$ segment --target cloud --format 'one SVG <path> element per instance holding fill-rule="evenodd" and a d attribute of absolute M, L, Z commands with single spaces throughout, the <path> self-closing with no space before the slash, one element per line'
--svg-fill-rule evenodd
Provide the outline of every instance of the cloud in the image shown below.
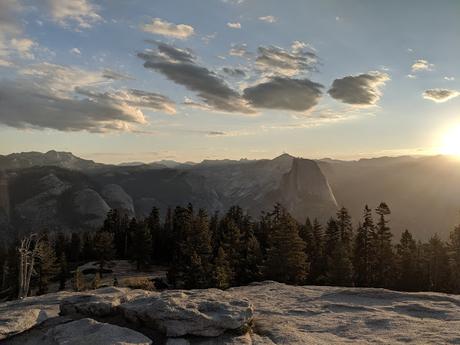
<path fill-rule="evenodd" d="M 328 91 L 330 96 L 345 103 L 356 105 L 375 105 L 381 96 L 380 87 L 384 85 L 386 81 L 390 80 L 388 74 L 379 72 L 370 72 L 354 76 L 348 76 L 339 79 L 335 79 L 331 87 Z"/>
<path fill-rule="evenodd" d="M 18 16 L 22 9 L 21 4 L 16 0 L 2 0 L 0 3 L 0 67 L 6 67 L 15 65 L 17 58 L 26 59 L 33 59 L 34 55 L 32 52 L 33 48 L 39 47 L 37 43 L 28 38 L 22 37 L 22 25 L 18 17 Z"/>
<path fill-rule="evenodd" d="M 237 77 L 241 78 L 246 76 L 246 72 L 242 69 L 236 68 L 227 67 L 223 67 L 222 70 L 225 74 L 229 75 L 229 76 L 237 78 Z"/>
<path fill-rule="evenodd" d="M 418 59 L 412 64 L 411 68 L 412 72 L 425 71 L 429 71 L 433 70 L 434 66 L 435 65 L 430 63 L 426 60 L 422 59 Z"/>
<path fill-rule="evenodd" d="M 129 130 L 133 124 L 142 124 L 146 122 L 145 118 L 140 110 L 124 104 L 108 102 L 99 102 L 89 98 L 62 97 L 51 92 L 48 88 L 44 88 L 30 80 L 18 81 L 7 80 L 3 79 L 0 83 L 0 97 L 3 101 L 0 110 L 0 123 L 17 128 L 47 128 L 65 131 L 77 131 L 86 130 L 92 132 L 105 132 L 115 130 Z"/>
<path fill-rule="evenodd" d="M 442 103 L 454 98 L 460 95 L 460 92 L 456 90 L 444 89 L 430 89 L 423 92 L 423 98 L 429 100 L 433 101 L 437 103 Z"/>
<path fill-rule="evenodd" d="M 317 69 L 318 58 L 314 52 L 304 49 L 308 46 L 302 42 L 295 41 L 290 52 L 282 48 L 275 46 L 270 46 L 266 47 L 262 46 L 258 48 L 256 60 L 256 67 L 266 75 L 293 76 L 309 71 L 316 71 Z"/>
<path fill-rule="evenodd" d="M 112 80 L 134 80 L 136 79 L 128 75 L 124 74 L 108 69 L 104 69 L 102 74 L 103 78 L 104 78 Z"/>
<path fill-rule="evenodd" d="M 51 16 L 53 21 L 66 28 L 72 28 L 76 26 L 76 28 L 81 29 L 90 28 L 93 24 L 103 20 L 101 16 L 98 14 L 99 8 L 90 1 L 88 0 L 46 0 L 48 5 Z"/>
<path fill-rule="evenodd" d="M 226 134 L 225 132 L 219 131 L 211 131 L 207 132 L 207 135 L 210 136 L 225 136 Z"/>
<path fill-rule="evenodd" d="M 269 81 L 244 89 L 244 98 L 252 105 L 259 108 L 280 109 L 298 111 L 305 111 L 315 106 L 320 98 L 322 94 L 323 85 L 313 82 L 308 79 L 294 79 L 282 77 L 275 77 Z"/>
<path fill-rule="evenodd" d="M 19 78 L 15 80 L 0 79 L 0 98 L 2 102 L 0 109 L 0 123 L 9 126 L 17 128 L 49 128 L 64 131 L 78 131 L 85 130 L 91 132 L 126 131 L 136 131 L 138 125 L 145 125 L 147 121 L 142 109 L 159 111 L 171 114 L 175 114 L 175 103 L 168 98 L 159 94 L 134 89 L 99 91 L 111 83 L 114 79 L 107 79 L 102 72 L 84 70 L 80 68 L 46 63 L 41 63 L 19 70 Z"/>
<path fill-rule="evenodd" d="M 228 22 L 227 25 L 229 28 L 236 29 L 241 29 L 241 23 L 237 22 Z"/>
<path fill-rule="evenodd" d="M 454 81 L 455 79 L 455 77 L 451 77 L 445 76 L 443 79 L 447 81 Z"/>
<path fill-rule="evenodd" d="M 58 96 L 66 96 L 69 92 L 73 92 L 76 88 L 83 87 L 94 87 L 109 83 L 108 78 L 104 77 L 104 74 L 98 71 L 90 71 L 78 67 L 59 65 L 46 62 L 28 66 L 18 71 L 21 75 L 32 79 L 43 88 L 47 88 L 50 93 L 54 93 Z"/>
<path fill-rule="evenodd" d="M 12 49 L 13 49 L 23 58 L 30 59 L 34 59 L 34 55 L 31 51 L 33 47 L 37 46 L 39 45 L 30 39 L 26 38 L 19 38 L 17 39 L 12 39 L 10 43 Z"/>
<path fill-rule="evenodd" d="M 112 103 L 148 109 L 161 111 L 170 114 L 176 114 L 175 103 L 166 96 L 156 93 L 133 89 L 121 90 L 113 92 L 98 92 L 82 89 L 76 89 L 76 92 L 100 103 Z"/>
<path fill-rule="evenodd" d="M 229 55 L 234 56 L 243 57 L 252 55 L 248 52 L 247 48 L 247 44 L 243 44 L 245 43 L 241 44 L 232 44 L 231 48 L 229 51 Z"/>
<path fill-rule="evenodd" d="M 0 39 L 6 35 L 17 34 L 21 32 L 21 26 L 19 21 L 16 16 L 22 8 L 18 0 L 2 0 L 0 3 Z"/>
<path fill-rule="evenodd" d="M 255 112 L 247 106 L 244 101 L 238 93 L 227 85 L 227 83 L 211 70 L 198 64 L 194 55 L 189 51 L 180 49 L 173 46 L 162 43 L 157 45 L 157 51 L 149 50 L 142 53 L 138 53 L 138 57 L 144 60 L 144 67 L 159 72 L 175 83 L 183 86 L 189 90 L 194 92 L 210 107 L 215 110 L 227 112 L 237 112 L 250 114 Z"/>
<path fill-rule="evenodd" d="M 277 21 L 277 17 L 276 19 L 275 17 L 271 15 L 266 15 L 268 16 L 262 16 L 258 18 L 261 21 L 269 23 L 275 23 Z"/>
<path fill-rule="evenodd" d="M 70 53 L 76 55 L 81 55 L 81 51 L 77 48 L 73 48 L 69 50 Z"/>
<path fill-rule="evenodd" d="M 159 18 L 154 18 L 151 23 L 142 26 L 143 31 L 159 35 L 181 39 L 185 39 L 189 37 L 194 34 L 194 29 L 192 26 L 184 24 L 179 24 L 177 25 L 163 20 Z"/>

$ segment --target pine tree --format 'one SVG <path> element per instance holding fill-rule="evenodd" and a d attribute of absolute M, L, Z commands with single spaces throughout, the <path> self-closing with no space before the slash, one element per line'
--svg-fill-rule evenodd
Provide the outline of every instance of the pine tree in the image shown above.
<path fill-rule="evenodd" d="M 132 242 L 131 259 L 136 263 L 136 267 L 138 271 L 142 268 L 146 266 L 150 260 L 151 256 L 152 248 L 151 232 L 145 223 L 136 223 L 132 225 L 134 227 L 132 237 Z"/>
<path fill-rule="evenodd" d="M 349 257 L 351 252 L 352 247 L 353 233 L 353 228 L 352 224 L 351 217 L 348 212 L 348 210 L 343 206 L 337 213 L 337 226 L 339 230 L 340 234 L 340 238 L 346 252 Z"/>
<path fill-rule="evenodd" d="M 39 246 L 38 251 L 37 273 L 38 277 L 38 288 L 37 295 L 45 294 L 48 292 L 48 288 L 49 280 L 55 276 L 59 272 L 59 268 L 54 250 L 49 242 L 48 238 L 44 238 L 38 245 Z M 64 255 L 63 251 L 60 255 Z"/>
<path fill-rule="evenodd" d="M 254 234 L 253 227 L 250 223 L 243 225 L 241 240 L 240 243 L 239 258 L 237 265 L 234 269 L 236 272 L 236 285 L 246 285 L 252 282 L 261 280 L 263 276 L 263 258 L 261 249 L 258 241 Z"/>
<path fill-rule="evenodd" d="M 326 229 L 324 237 L 324 253 L 326 258 L 332 257 L 334 253 L 335 249 L 340 241 L 341 238 L 339 229 L 336 220 L 332 219 L 331 217 L 327 223 Z"/>
<path fill-rule="evenodd" d="M 456 293 L 460 293 L 460 226 L 457 226 L 450 234 L 450 240 L 448 246 L 449 250 L 450 264 L 451 268 L 452 276 L 453 291 Z"/>
<path fill-rule="evenodd" d="M 355 237 L 353 249 L 353 261 L 354 281 L 356 286 L 363 287 L 371 286 L 373 281 L 373 273 L 372 271 L 375 266 L 374 262 L 375 260 L 375 250 L 374 246 L 375 240 L 375 228 L 372 216 L 372 211 L 366 204 L 363 214 L 363 223 L 358 226 L 358 229 Z"/>
<path fill-rule="evenodd" d="M 172 217 L 172 240 L 173 244 L 172 257 L 172 262 L 169 270 L 168 271 L 168 280 L 173 286 L 180 287 L 184 285 L 188 267 L 189 267 L 191 255 L 189 239 L 191 237 L 193 224 L 193 208 L 190 206 L 186 208 L 177 206 Z"/>
<path fill-rule="evenodd" d="M 390 228 L 388 226 L 388 221 L 385 217 L 392 213 L 386 203 L 382 202 L 376 210 L 377 215 L 379 216 L 379 220 L 376 226 L 375 247 L 376 253 L 375 257 L 376 259 L 374 271 L 375 275 L 375 287 L 391 287 L 392 283 L 394 280 L 394 255 L 391 241 L 392 235 Z"/>
<path fill-rule="evenodd" d="M 69 261 L 74 262 L 79 262 L 81 257 L 81 249 L 82 251 L 81 245 L 81 241 L 80 237 L 78 233 L 72 233 L 71 237 L 70 246 Z"/>
<path fill-rule="evenodd" d="M 332 285 L 337 286 L 352 286 L 352 264 L 348 254 L 348 250 L 347 245 L 339 241 L 334 250 L 332 254 L 328 259 L 327 282 Z"/>
<path fill-rule="evenodd" d="M 59 274 L 58 276 L 60 285 L 59 286 L 59 290 L 64 290 L 66 286 L 66 282 L 68 273 L 68 269 L 67 260 L 65 254 L 66 253 L 62 253 L 60 258 L 59 259 Z"/>
<path fill-rule="evenodd" d="M 314 219 L 312 232 L 313 236 L 313 245 L 311 246 L 310 259 L 309 257 L 310 265 L 309 282 L 312 284 L 320 284 L 325 282 L 325 269 L 326 265 L 324 255 L 324 236 L 322 227 L 316 218 Z"/>
<path fill-rule="evenodd" d="M 153 260 L 158 261 L 162 259 L 163 255 L 162 251 L 164 250 L 165 240 L 162 227 L 161 228 L 159 208 L 153 207 L 149 215 L 145 220 L 150 233 L 152 247 L 151 254 Z"/>
<path fill-rule="evenodd" d="M 85 290 L 86 288 L 85 279 L 83 273 L 79 270 L 81 269 L 77 268 L 74 273 L 73 283 L 73 287 L 75 291 L 79 292 Z"/>
<path fill-rule="evenodd" d="M 219 246 L 217 253 L 214 264 L 213 277 L 213 285 L 220 289 L 227 289 L 230 285 L 230 279 L 231 269 L 228 261 L 227 256 L 223 248 Z"/>
<path fill-rule="evenodd" d="M 82 234 L 84 235 L 82 236 L 83 240 L 81 256 L 84 261 L 90 261 L 95 259 L 95 252 L 93 246 L 93 235 L 89 232 L 88 231 Z"/>
<path fill-rule="evenodd" d="M 451 285 L 451 280 L 449 262 L 449 258 L 447 253 L 447 249 L 445 245 L 436 233 L 430 240 L 427 245 L 428 270 L 429 278 L 429 287 L 430 291 L 446 292 L 450 291 Z"/>
<path fill-rule="evenodd" d="M 267 276 L 272 279 L 287 283 L 298 284 L 304 283 L 308 275 L 307 257 L 305 253 L 305 244 L 299 235 L 299 231 L 297 223 L 292 217 L 280 204 L 276 204 L 273 211 L 269 214 L 271 227 L 269 242 L 269 247 L 267 250 Z"/>
<path fill-rule="evenodd" d="M 106 231 L 100 231 L 95 234 L 94 239 L 94 249 L 95 255 L 99 265 L 99 272 L 102 278 L 104 267 L 108 261 L 113 259 L 115 252 L 113 241 L 113 234 Z"/>
<path fill-rule="evenodd" d="M 401 236 L 400 243 L 396 247 L 396 266 L 397 270 L 396 285 L 397 288 L 406 291 L 416 291 L 418 287 L 417 282 L 417 247 L 416 242 L 413 238 L 411 233 L 406 229 Z"/>
<path fill-rule="evenodd" d="M 239 279 L 237 270 L 241 269 L 240 262 L 240 255 L 242 243 L 241 242 L 241 232 L 239 228 L 235 222 L 231 217 L 225 216 L 219 224 L 218 234 L 218 244 L 222 247 L 226 254 L 227 259 L 230 267 L 231 268 L 229 274 L 230 285 L 236 285 L 238 279 Z"/>

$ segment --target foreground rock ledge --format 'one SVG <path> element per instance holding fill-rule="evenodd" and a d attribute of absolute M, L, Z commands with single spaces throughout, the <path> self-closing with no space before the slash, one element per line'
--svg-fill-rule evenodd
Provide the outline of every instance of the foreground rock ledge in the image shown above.
<path fill-rule="evenodd" d="M 42 339 L 32 340 L 24 345 L 37 345 L 41 344 L 46 345 L 81 345 L 148 345 L 153 344 L 151 340 L 142 334 L 127 328 L 117 326 L 105 323 L 98 322 L 92 319 L 86 318 L 59 325 L 50 329 Z"/>
<path fill-rule="evenodd" d="M 146 335 L 156 345 L 254 345 L 357 344 L 460 344 L 460 295 L 436 293 L 406 293 L 381 289 L 308 286 L 293 286 L 272 282 L 264 282 L 230 289 L 224 292 L 218 290 L 170 291 L 163 293 L 141 291 L 140 300 L 120 298 L 120 289 L 103 289 L 82 293 L 64 292 L 0 304 L 0 336 L 8 338 L 0 341 L 2 345 L 49 344 L 37 341 L 45 338 L 54 327 L 74 321 L 82 315 L 59 316 L 59 303 L 74 296 L 99 295 L 84 308 L 74 300 L 78 310 L 92 312 L 99 309 L 114 312 L 115 316 L 91 317 L 99 321 L 131 328 Z M 187 335 L 165 338 L 149 332 L 150 328 L 138 327 L 144 318 L 139 300 L 149 301 L 152 296 L 162 300 L 163 305 L 180 315 L 189 315 L 183 318 L 185 325 L 190 326 L 188 319 L 190 315 L 200 314 L 201 330 L 214 319 L 207 303 L 206 293 L 214 296 L 208 296 L 212 306 L 216 301 L 231 305 L 231 301 L 242 303 L 254 303 L 254 316 L 251 329 L 248 333 L 227 331 L 216 337 L 191 336 Z M 199 298 L 187 308 L 187 298 L 182 294 L 198 294 Z M 126 322 L 122 310 L 126 304 L 132 306 L 125 309 L 137 323 Z M 158 326 L 156 317 L 147 313 L 145 319 Z M 197 300 L 202 300 L 208 311 L 203 312 Z M 122 290 L 121 295 L 130 294 L 136 290 Z M 125 343 L 125 339 L 114 339 L 114 344 Z M 82 344 L 70 340 L 66 345 Z M 213 324 L 223 325 L 228 323 L 219 321 Z M 84 345 L 98 343 L 88 340 Z M 110 309 L 106 309 L 105 303 L 111 305 Z M 100 327 L 102 333 L 106 327 Z M 241 307 L 234 310 L 245 310 Z M 68 333 L 62 332 L 63 337 Z M 143 293 L 151 297 L 146 298 Z"/>
<path fill-rule="evenodd" d="M 246 298 L 236 298 L 230 293 L 216 289 L 206 289 L 208 290 L 172 291 L 166 291 L 154 296 L 136 299 L 118 306 L 121 312 L 128 321 L 157 329 L 170 337 L 177 337 L 187 335 L 214 337 L 218 336 L 229 330 L 236 330 L 245 328 L 251 323 L 254 311 L 251 303 Z"/>

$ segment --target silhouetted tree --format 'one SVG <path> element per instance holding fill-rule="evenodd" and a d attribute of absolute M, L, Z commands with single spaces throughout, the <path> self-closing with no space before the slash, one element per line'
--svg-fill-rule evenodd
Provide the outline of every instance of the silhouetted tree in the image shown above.
<path fill-rule="evenodd" d="M 267 269 L 266 273 L 269 278 L 283 282 L 298 284 L 304 283 L 308 275 L 307 257 L 305 253 L 305 243 L 299 235 L 298 223 L 292 217 L 280 204 L 276 204 L 273 211 L 268 215 L 270 219 L 269 223 L 271 227 L 269 238 L 269 246 L 267 250 Z"/>

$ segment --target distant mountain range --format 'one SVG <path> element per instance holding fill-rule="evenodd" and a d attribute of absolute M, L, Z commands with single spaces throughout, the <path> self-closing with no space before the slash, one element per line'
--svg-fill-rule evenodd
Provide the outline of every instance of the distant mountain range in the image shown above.
<path fill-rule="evenodd" d="M 268 210 L 277 202 L 283 204 L 299 221 L 304 222 L 307 216 L 325 221 L 343 205 L 349 208 L 356 224 L 359 220 L 365 203 L 374 209 L 380 201 L 386 201 L 392 209 L 392 229 L 397 234 L 407 228 L 424 240 L 437 231 L 443 238 L 460 220 L 460 162 L 443 156 L 423 157 L 386 157 L 353 161 L 342 161 L 329 159 L 313 160 L 298 158 L 285 154 L 271 160 L 206 160 L 200 163 L 163 161 L 146 164 L 136 162 L 117 165 L 107 165 L 79 158 L 68 152 L 50 151 L 46 153 L 30 152 L 0 156 L 0 229 L 5 236 L 12 237 L 18 232 L 42 229 L 72 231 L 79 231 L 100 226 L 109 208 L 117 208 L 131 216 L 144 217 L 155 205 L 164 211 L 169 207 L 191 203 L 196 207 L 206 208 L 209 212 L 222 211 L 237 203 L 257 218 L 262 210 Z"/>

